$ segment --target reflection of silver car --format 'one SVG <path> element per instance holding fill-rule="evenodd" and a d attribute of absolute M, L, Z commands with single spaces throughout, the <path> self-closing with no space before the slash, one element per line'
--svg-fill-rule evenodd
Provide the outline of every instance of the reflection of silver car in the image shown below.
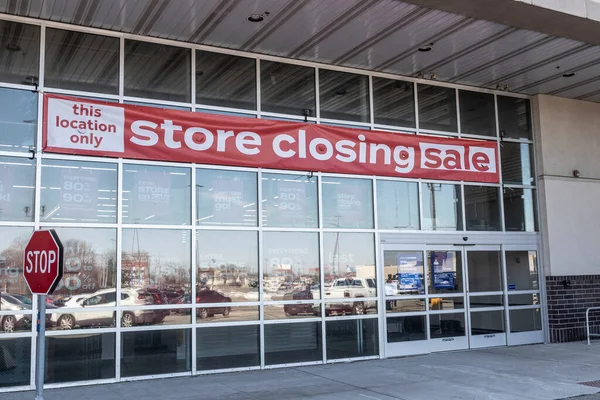
<path fill-rule="evenodd" d="M 116 289 L 103 289 L 79 299 L 73 299 L 65 303 L 65 308 L 81 308 L 81 311 L 70 313 L 56 313 L 52 314 L 52 321 L 59 329 L 68 330 L 72 329 L 76 326 L 82 327 L 87 326 L 106 325 L 113 326 L 116 321 L 116 311 L 107 308 L 116 306 Z M 122 289 L 121 294 L 121 305 L 129 306 L 140 305 L 150 305 L 154 304 L 153 298 L 149 293 L 142 289 Z M 139 324 L 155 322 L 155 311 L 151 310 L 134 310 L 132 311 L 124 311 L 121 318 L 122 326 L 127 327 Z"/>
<path fill-rule="evenodd" d="M 4 315 L 0 317 L 0 325 L 3 332 L 13 332 L 17 328 L 21 326 L 28 326 L 31 322 L 31 315 L 15 314 L 11 315 Z M 30 310 L 31 308 L 12 296 L 7 294 L 0 294 L 0 311 L 17 311 Z"/>

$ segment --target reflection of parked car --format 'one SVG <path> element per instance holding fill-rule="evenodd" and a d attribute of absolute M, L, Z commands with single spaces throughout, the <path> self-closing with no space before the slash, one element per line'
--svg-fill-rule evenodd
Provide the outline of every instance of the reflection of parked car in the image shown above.
<path fill-rule="evenodd" d="M 224 295 L 216 291 L 208 289 L 201 289 L 197 291 L 196 298 L 196 303 L 231 303 L 231 298 Z M 198 308 L 196 312 L 197 317 L 201 319 L 214 316 L 216 314 L 221 314 L 225 317 L 229 316 L 231 309 L 231 307 L 224 306 L 222 307 Z"/>
<path fill-rule="evenodd" d="M 82 310 L 72 313 L 52 313 L 52 320 L 58 328 L 65 330 L 69 330 L 78 326 L 111 325 L 115 323 L 115 311 L 103 308 L 112 307 L 116 306 L 116 289 L 104 289 L 80 298 L 73 296 L 69 301 L 65 302 L 65 308 L 82 308 Z M 143 289 L 122 289 L 121 294 L 121 305 L 150 305 L 154 304 L 153 297 Z M 137 324 L 156 322 L 155 312 L 152 310 L 133 310 L 131 311 L 124 311 L 121 318 L 122 326 L 127 327 Z M 95 311 L 95 309 L 100 309 L 100 311 Z"/>
<path fill-rule="evenodd" d="M 32 299 L 28 296 L 20 294 L 12 294 L 12 293 L 9 295 L 20 301 L 27 306 L 31 307 L 32 305 Z"/>
<path fill-rule="evenodd" d="M 164 290 L 163 293 L 166 297 L 169 304 L 178 304 L 184 295 L 184 294 L 183 290 L 179 289 L 177 290 Z"/>
<path fill-rule="evenodd" d="M 290 316 L 294 316 L 300 314 L 313 314 L 317 316 L 320 314 L 320 305 L 315 306 L 313 303 L 302 303 L 300 304 L 284 304 L 284 311 L 286 315 Z M 283 296 L 283 300 L 313 300 L 315 297 L 313 293 L 316 290 L 318 293 L 319 288 L 317 284 L 314 288 L 309 285 L 308 284 L 305 288 L 296 290 Z"/>
<path fill-rule="evenodd" d="M 16 314 L 0 316 L 0 325 L 3 332 L 12 332 L 19 327 L 31 325 L 31 315 Z M 4 293 L 0 295 L 0 311 L 14 311 L 12 312 L 30 310 L 31 308 L 13 296 Z"/>
<path fill-rule="evenodd" d="M 337 299 L 352 300 L 364 298 L 374 298 L 377 296 L 375 279 L 369 278 L 341 278 L 334 281 L 330 287 L 325 290 L 325 299 Z M 347 301 L 336 303 L 326 303 L 326 313 L 351 313 L 357 315 L 364 314 L 368 309 L 376 307 L 376 300 L 367 300 L 365 301 Z"/>

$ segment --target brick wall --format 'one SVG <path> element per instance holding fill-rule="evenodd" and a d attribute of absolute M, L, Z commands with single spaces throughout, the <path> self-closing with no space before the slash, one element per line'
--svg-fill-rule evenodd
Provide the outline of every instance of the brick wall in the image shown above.
<path fill-rule="evenodd" d="M 556 343 L 582 340 L 586 340 L 585 313 L 588 307 L 600 307 L 600 275 L 582 275 L 580 276 L 554 276 L 546 277 L 546 284 L 548 300 L 548 310 L 550 337 L 551 342 Z M 590 313 L 590 329 L 592 333 L 600 333 L 600 310 Z M 564 280 L 569 280 L 571 284 L 568 288 L 563 285 Z"/>

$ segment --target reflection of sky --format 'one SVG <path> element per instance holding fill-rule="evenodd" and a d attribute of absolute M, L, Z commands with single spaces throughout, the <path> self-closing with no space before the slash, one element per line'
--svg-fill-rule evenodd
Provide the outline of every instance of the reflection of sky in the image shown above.
<path fill-rule="evenodd" d="M 44 208 L 44 213 L 41 217 L 41 221 L 55 222 L 60 221 L 71 222 L 76 221 L 110 223 L 116 222 L 117 212 L 117 165 L 109 163 L 98 163 L 44 160 L 42 168 L 41 204 Z M 68 189 L 63 182 L 63 175 L 90 179 L 81 181 L 71 180 L 72 184 L 79 182 L 85 184 L 84 189 L 80 191 Z M 84 202 L 67 201 L 79 195 L 84 197 Z"/>
<path fill-rule="evenodd" d="M 2 88 L 0 91 L 0 119 L 0 151 L 12 151 L 27 152 L 30 146 L 34 145 L 34 136 L 37 123 L 37 94 L 27 90 L 15 90 Z"/>
<path fill-rule="evenodd" d="M 0 157 L 0 197 L 0 219 L 4 220 L 21 221 L 33 221 L 34 209 L 33 209 L 35 189 L 35 162 L 24 158 L 4 157 Z"/>
<path fill-rule="evenodd" d="M 161 260 L 170 261 L 174 261 L 186 264 L 191 264 L 191 248 L 190 239 L 191 233 L 187 230 L 142 229 L 123 229 L 123 241 L 122 252 L 127 253 L 147 252 L 150 256 Z"/>
<path fill-rule="evenodd" d="M 418 183 L 380 180 L 377 183 L 377 193 L 379 229 L 419 229 Z"/>
<path fill-rule="evenodd" d="M 424 229 L 447 229 L 456 230 L 458 217 L 457 212 L 457 193 L 460 189 L 459 185 L 445 184 L 423 184 L 423 209 Z M 432 193 L 435 198 L 435 211 L 433 208 Z M 434 219 L 435 212 L 435 221 Z"/>
<path fill-rule="evenodd" d="M 339 263 L 340 267 L 348 265 L 351 266 L 375 266 L 375 260 L 374 237 L 372 233 L 333 233 L 329 232 L 324 234 L 324 265 L 333 265 L 332 258 L 339 254 L 340 261 Z M 347 257 L 348 261 L 343 261 L 343 255 Z"/>
<path fill-rule="evenodd" d="M 370 180 L 347 178 L 339 178 L 323 177 L 322 181 L 323 209 L 323 219 L 325 227 L 334 228 L 373 228 L 373 211 L 372 184 Z M 340 196 L 344 196 L 344 199 L 355 203 L 346 209 L 340 207 Z"/>
<path fill-rule="evenodd" d="M 312 273 L 318 271 L 319 261 L 319 245 L 317 233 L 303 232 L 263 232 L 263 252 L 265 271 L 267 273 L 276 273 L 275 269 L 280 269 L 296 273 Z"/>
<path fill-rule="evenodd" d="M 28 227 L 0 227 L 0 252 L 1 252 L 8 248 L 13 242 L 16 238 L 20 237 L 28 240 L 32 233 L 33 233 L 33 229 Z"/>
<path fill-rule="evenodd" d="M 68 240 L 80 240 L 91 244 L 96 254 L 101 254 L 107 250 L 113 250 L 116 256 L 116 229 L 104 228 L 51 228 L 56 230 L 60 240 L 65 243 Z"/>
<path fill-rule="evenodd" d="M 199 266 L 214 267 L 229 263 L 246 266 L 251 271 L 258 272 L 258 237 L 257 232 L 247 231 L 199 231 L 197 237 L 198 246 L 197 263 Z M 231 246 L 233 242 L 236 246 Z"/>
<path fill-rule="evenodd" d="M 263 174 L 262 181 L 263 225 L 274 227 L 318 227 L 318 218 L 317 181 L 314 177 L 309 179 L 307 175 Z M 284 192 L 287 195 L 292 194 L 296 197 L 284 199 L 282 195 Z"/>

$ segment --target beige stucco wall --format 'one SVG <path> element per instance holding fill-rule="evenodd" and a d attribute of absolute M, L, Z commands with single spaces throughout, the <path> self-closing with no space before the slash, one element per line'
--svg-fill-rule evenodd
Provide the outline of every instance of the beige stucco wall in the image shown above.
<path fill-rule="evenodd" d="M 600 104 L 567 99 L 551 96 L 541 95 L 535 97 L 533 102 L 536 130 L 536 150 L 540 196 L 541 226 L 544 248 L 544 263 L 546 275 L 571 275 L 600 274 L 600 160 Z M 580 170 L 580 178 L 573 177 L 573 170 Z"/>

